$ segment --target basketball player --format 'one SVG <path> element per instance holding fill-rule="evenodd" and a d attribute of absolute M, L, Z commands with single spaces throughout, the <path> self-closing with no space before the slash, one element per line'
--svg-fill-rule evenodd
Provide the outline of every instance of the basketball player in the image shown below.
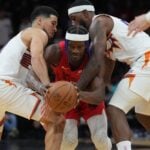
<path fill-rule="evenodd" d="M 116 60 L 123 62 L 129 65 L 131 69 L 120 82 L 113 96 L 110 101 L 108 109 L 108 113 L 114 138 L 117 143 L 118 150 L 131 150 L 131 144 L 130 140 L 131 136 L 131 132 L 125 116 L 126 112 L 127 114 L 131 108 L 135 107 L 135 111 L 142 119 L 142 123 L 146 129 L 150 129 L 149 117 L 150 115 L 150 85 L 149 87 L 150 79 L 149 77 L 150 73 L 150 37 L 146 33 L 142 32 L 138 34 L 134 37 L 127 36 L 128 32 L 128 26 L 125 21 L 115 17 L 105 14 L 95 15 L 94 6 L 87 0 L 76 0 L 72 4 L 68 10 L 68 14 L 70 18 L 74 24 L 81 24 L 85 26 L 89 31 L 91 36 L 91 40 L 93 44 L 95 61 L 89 61 L 88 65 L 84 71 L 81 77 L 78 85 L 80 89 L 84 89 L 90 82 L 94 77 L 96 73 L 96 68 L 103 69 L 105 68 L 106 70 L 112 67 L 111 65 L 107 67 L 103 65 L 105 56 L 115 61 Z"/>
<path fill-rule="evenodd" d="M 46 64 L 45 60 L 43 56 L 44 49 L 48 42 L 54 35 L 57 29 L 56 27 L 57 25 L 58 15 L 56 11 L 50 7 L 44 6 L 40 6 L 35 8 L 31 15 L 32 26 L 20 32 L 7 43 L 2 50 L 0 54 L 0 111 L 2 115 L 0 123 L 2 121 L 4 112 L 7 111 L 23 117 L 28 119 L 32 119 L 37 121 L 41 121 L 44 126 L 47 127 L 47 131 L 48 135 L 52 132 L 50 130 L 51 122 L 57 122 L 59 115 L 54 113 L 51 109 L 47 107 L 43 100 L 42 95 L 38 94 L 26 86 L 26 77 L 29 69 L 27 68 L 31 65 L 35 73 L 43 85 L 45 87 L 49 85 L 50 81 Z M 55 150 L 56 145 L 52 143 L 51 148 Z M 50 136 L 46 136 L 45 142 L 49 144 L 47 138 Z M 41 89 L 41 87 L 38 88 Z M 59 150 L 59 148 L 56 149 Z"/>
<path fill-rule="evenodd" d="M 66 113 L 65 118 L 66 116 L 66 122 L 62 141 L 61 150 L 75 150 L 78 144 L 78 122 L 82 116 L 86 122 L 90 130 L 92 140 L 97 150 L 111 150 L 111 142 L 107 135 L 107 120 L 105 110 L 104 101 L 102 100 L 99 104 L 99 100 L 104 98 L 104 89 L 101 89 L 100 87 L 102 83 L 97 76 L 94 80 L 88 87 L 87 91 L 80 92 L 80 97 L 81 101 L 79 103 L 77 107 Z M 89 36 L 88 32 L 84 27 L 80 26 L 70 26 L 66 33 L 65 40 L 55 44 L 49 46 L 46 50 L 45 55 L 47 64 L 52 67 L 55 74 L 56 81 L 63 80 L 74 82 L 76 83 L 79 79 L 82 72 L 88 61 L 90 54 L 88 47 Z M 93 103 L 98 105 L 93 105 L 86 103 L 91 101 L 92 98 L 94 101 Z M 104 75 L 107 76 L 107 74 Z"/>
<path fill-rule="evenodd" d="M 129 35 L 133 34 L 133 36 L 137 33 L 145 30 L 149 28 L 150 26 L 150 11 L 146 13 L 135 17 L 135 19 L 130 22 L 129 24 L 128 31 L 129 29 L 128 34 Z"/>

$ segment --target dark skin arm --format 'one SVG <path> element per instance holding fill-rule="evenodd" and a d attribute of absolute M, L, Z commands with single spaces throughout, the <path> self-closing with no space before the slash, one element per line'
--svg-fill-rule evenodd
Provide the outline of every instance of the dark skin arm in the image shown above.
<path fill-rule="evenodd" d="M 98 104 L 105 99 L 105 90 L 106 86 L 110 83 L 111 77 L 115 64 L 115 62 L 105 57 L 104 60 L 104 66 L 102 70 L 100 72 L 100 69 L 98 74 L 89 86 L 88 89 L 89 90 L 84 91 L 80 91 L 80 99 L 85 102 L 87 103 L 99 105 Z"/>
<path fill-rule="evenodd" d="M 60 54 L 60 49 L 58 44 L 53 44 L 49 46 L 48 46 L 45 51 L 44 56 L 45 59 L 48 67 L 50 67 L 52 65 L 57 65 L 59 63 L 61 55 Z"/>
<path fill-rule="evenodd" d="M 86 88 L 89 84 L 95 77 L 98 73 L 101 68 L 103 68 L 104 62 L 104 54 L 106 47 L 107 36 L 111 31 L 113 26 L 113 22 L 111 18 L 106 16 L 101 16 L 97 18 L 96 18 L 91 25 L 90 28 L 89 32 L 90 32 L 91 41 L 93 45 L 94 51 L 93 50 L 93 55 L 90 60 L 83 72 L 83 73 L 79 81 L 78 81 L 77 85 L 80 90 L 85 90 Z"/>

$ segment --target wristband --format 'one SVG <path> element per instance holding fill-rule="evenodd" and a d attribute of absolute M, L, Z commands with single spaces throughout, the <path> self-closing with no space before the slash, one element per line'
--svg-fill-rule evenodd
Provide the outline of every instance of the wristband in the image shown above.
<path fill-rule="evenodd" d="M 150 10 L 149 12 L 145 14 L 145 17 L 146 21 L 150 23 Z"/>

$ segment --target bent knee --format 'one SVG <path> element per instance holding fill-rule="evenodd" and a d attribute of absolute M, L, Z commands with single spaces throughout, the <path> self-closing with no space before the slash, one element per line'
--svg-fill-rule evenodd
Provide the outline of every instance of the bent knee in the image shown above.
<path fill-rule="evenodd" d="M 73 150 L 77 147 L 78 143 L 78 138 L 77 137 L 69 136 L 64 136 L 62 142 L 61 146 L 61 150 L 69 150 L 67 149 L 72 150 Z"/>
<path fill-rule="evenodd" d="M 97 134 L 93 136 L 92 139 L 92 140 L 94 144 L 97 149 L 98 150 L 103 150 L 101 149 L 106 150 L 111 150 L 112 146 L 112 144 L 110 138 L 107 136 L 99 135 Z"/>

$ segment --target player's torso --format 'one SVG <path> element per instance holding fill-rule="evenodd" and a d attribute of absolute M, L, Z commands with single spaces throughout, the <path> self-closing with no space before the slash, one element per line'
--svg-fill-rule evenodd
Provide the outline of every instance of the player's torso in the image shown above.
<path fill-rule="evenodd" d="M 28 51 L 26 46 L 23 42 L 21 38 L 21 32 L 18 34 L 8 42 L 4 48 L 3 48 L 1 53 L 0 54 L 0 78 L 7 78 L 18 79 L 24 81 L 25 78 L 28 71 L 28 67 L 31 63 L 31 57 L 29 51 Z"/>
<path fill-rule="evenodd" d="M 116 60 L 116 59 L 122 62 L 124 62 L 128 64 L 132 64 L 135 60 L 142 56 L 146 51 L 150 51 L 150 38 L 145 32 L 141 32 L 136 35 L 137 36 L 132 37 L 127 35 L 128 33 L 128 27 L 127 22 L 118 18 L 111 16 L 110 17 L 112 18 L 114 25 L 112 30 L 108 38 L 107 43 L 107 53 L 106 51 L 107 56 L 114 60 Z"/>
<path fill-rule="evenodd" d="M 65 49 L 65 44 L 63 41 L 63 45 L 62 43 L 60 47 L 61 51 L 61 58 L 59 63 L 58 66 L 54 67 L 53 68 L 54 74 L 55 72 L 55 77 L 56 81 L 60 80 L 64 80 L 68 81 L 77 82 L 79 79 L 84 67 L 85 67 L 86 63 L 87 63 L 88 59 L 85 55 L 85 57 L 82 63 L 78 68 L 79 69 L 73 70 L 71 70 L 71 68 L 69 64 L 68 59 L 67 53 Z"/>

